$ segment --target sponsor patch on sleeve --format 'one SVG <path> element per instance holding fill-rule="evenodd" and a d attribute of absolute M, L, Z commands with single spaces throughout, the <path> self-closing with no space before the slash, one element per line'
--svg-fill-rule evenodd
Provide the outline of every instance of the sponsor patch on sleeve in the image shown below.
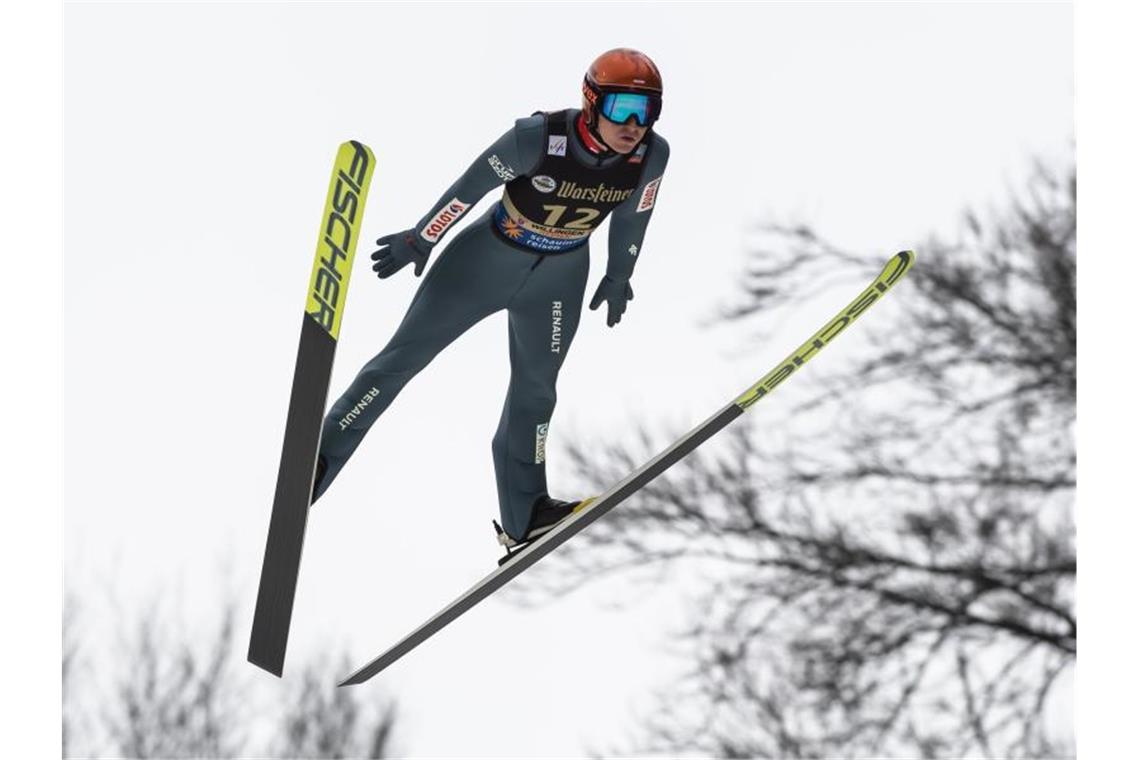
<path fill-rule="evenodd" d="M 647 211 L 653 208 L 655 201 L 658 188 L 661 181 L 662 177 L 658 177 L 647 184 L 643 190 L 638 203 L 636 211 L 641 212 Z"/>
<path fill-rule="evenodd" d="M 503 163 L 495 153 L 488 157 L 488 162 L 496 175 L 505 182 L 513 180 L 516 176 L 513 167 Z"/>
<path fill-rule="evenodd" d="M 564 135 L 557 135 L 548 137 L 548 155 L 565 156 L 566 154 L 567 137 Z"/>
<path fill-rule="evenodd" d="M 463 212 L 471 206 L 457 198 L 453 198 L 431 218 L 420 234 L 422 238 L 433 244 L 438 242 L 445 231 L 462 216 Z"/>

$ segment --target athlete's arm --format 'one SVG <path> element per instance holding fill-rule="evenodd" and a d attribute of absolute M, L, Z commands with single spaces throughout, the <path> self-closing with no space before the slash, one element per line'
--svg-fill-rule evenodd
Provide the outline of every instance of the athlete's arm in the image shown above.
<path fill-rule="evenodd" d="M 633 300 L 633 291 L 629 282 L 640 253 L 645 233 L 655 205 L 657 194 L 669 155 L 669 147 L 665 139 L 653 133 L 653 143 L 647 157 L 641 183 L 629 199 L 615 209 L 610 217 L 609 248 L 606 273 L 599 285 L 590 304 L 590 309 L 596 309 L 604 300 L 608 306 L 607 323 L 610 327 L 619 322 L 629 300 Z"/>
<path fill-rule="evenodd" d="M 388 277 L 409 263 L 415 262 L 415 275 L 420 276 L 433 248 L 456 222 L 490 190 L 537 166 L 542 157 L 542 141 L 545 129 L 543 116 L 539 115 L 517 120 L 514 126 L 475 159 L 462 176 L 457 179 L 412 229 L 377 239 L 378 250 L 373 253 L 374 269 L 381 278 Z"/>
<path fill-rule="evenodd" d="M 491 190 L 536 167 L 542 156 L 542 138 L 545 130 L 543 117 L 539 115 L 516 120 L 516 124 L 476 158 L 460 178 L 453 183 L 415 227 L 417 243 L 428 247 L 436 245 L 444 233 L 472 206 Z"/>

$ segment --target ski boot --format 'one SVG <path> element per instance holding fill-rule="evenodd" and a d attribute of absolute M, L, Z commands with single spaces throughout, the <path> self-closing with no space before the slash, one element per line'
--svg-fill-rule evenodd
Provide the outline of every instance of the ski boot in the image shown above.
<path fill-rule="evenodd" d="M 583 500 L 570 502 L 554 499 L 545 495 L 538 498 L 533 508 L 530 526 L 524 539 L 515 539 L 502 529 L 498 522 L 493 520 L 498 542 L 506 549 L 507 554 L 499 560 L 500 567 L 511 559 L 517 552 L 587 507 L 595 498 L 591 497 Z"/>

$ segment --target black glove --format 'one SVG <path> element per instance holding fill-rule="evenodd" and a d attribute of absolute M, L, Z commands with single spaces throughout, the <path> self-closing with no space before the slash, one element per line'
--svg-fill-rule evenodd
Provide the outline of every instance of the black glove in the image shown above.
<path fill-rule="evenodd" d="M 387 278 L 409 263 L 415 262 L 414 276 L 420 276 L 430 255 L 430 249 L 425 251 L 420 248 L 413 228 L 405 231 L 381 237 L 376 242 L 379 249 L 370 255 L 375 263 L 372 267 L 379 278 Z"/>
<path fill-rule="evenodd" d="M 616 280 L 606 275 L 599 284 L 591 302 L 589 308 L 593 310 L 597 309 L 604 300 L 608 303 L 607 325 L 611 327 L 618 323 L 626 309 L 627 302 L 633 299 L 633 291 L 628 280 Z"/>

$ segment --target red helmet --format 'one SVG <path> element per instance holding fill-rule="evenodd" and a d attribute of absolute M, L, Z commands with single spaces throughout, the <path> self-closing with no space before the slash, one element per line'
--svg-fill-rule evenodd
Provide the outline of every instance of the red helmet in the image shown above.
<path fill-rule="evenodd" d="M 630 118 L 635 118 L 640 126 L 650 126 L 660 116 L 663 90 L 661 75 L 652 60 L 645 54 L 629 48 L 619 48 L 602 53 L 590 66 L 585 76 L 582 89 L 586 100 L 585 113 L 588 124 L 592 129 L 596 127 L 599 114 L 619 123 L 624 123 Z M 636 96 L 632 98 L 616 97 L 623 93 Z"/>

